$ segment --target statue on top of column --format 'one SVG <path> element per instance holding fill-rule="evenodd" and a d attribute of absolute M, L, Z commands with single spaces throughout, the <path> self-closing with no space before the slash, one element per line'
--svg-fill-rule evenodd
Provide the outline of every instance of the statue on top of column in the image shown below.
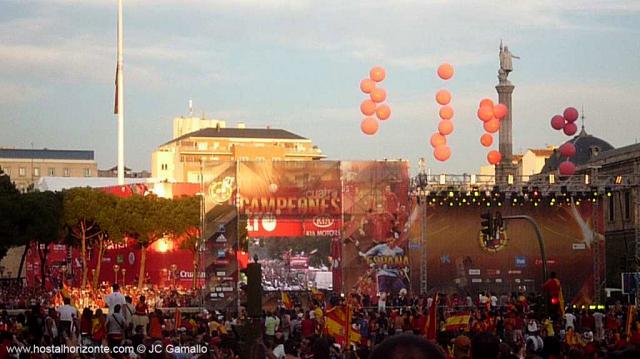
<path fill-rule="evenodd" d="M 509 84 L 507 78 L 510 72 L 513 71 L 512 59 L 514 58 L 518 59 L 521 58 L 515 55 L 510 52 L 508 46 L 503 46 L 502 41 L 500 43 L 499 61 L 500 59 L 500 68 L 498 72 L 498 76 L 500 83 Z"/>

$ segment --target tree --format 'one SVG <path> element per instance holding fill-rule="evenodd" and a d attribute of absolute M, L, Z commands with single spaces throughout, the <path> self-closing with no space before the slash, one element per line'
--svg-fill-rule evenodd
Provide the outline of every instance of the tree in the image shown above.
<path fill-rule="evenodd" d="M 20 239 L 24 239 L 20 234 L 19 220 L 19 212 L 17 207 L 20 199 L 20 193 L 7 175 L 0 170 L 0 213 L 3 215 L 0 215 L 0 260 L 4 257 L 9 249 L 14 246 L 21 245 Z M 22 274 L 18 272 L 18 277 Z"/>
<path fill-rule="evenodd" d="M 62 194 L 58 192 L 45 191 L 47 192 L 36 192 L 26 193 L 21 195 L 19 214 L 21 218 L 20 224 L 21 228 L 21 233 L 23 237 L 35 243 L 41 264 L 41 285 L 44 289 L 47 273 L 47 261 L 50 244 L 57 242 L 61 239 L 63 232 L 63 223 L 62 219 L 63 211 Z"/>
<path fill-rule="evenodd" d="M 74 188 L 64 192 L 64 222 L 69 230 L 71 237 L 77 240 L 81 249 L 82 277 L 81 287 L 85 288 L 87 281 L 88 270 L 87 261 L 87 251 L 88 243 L 98 237 L 101 233 L 98 219 L 103 208 L 110 207 L 113 203 L 112 195 L 86 187 L 84 188 Z"/>
<path fill-rule="evenodd" d="M 199 273 L 198 252 L 203 249 L 199 247 L 201 243 L 200 222 L 200 213 L 201 197 L 183 197 L 173 200 L 172 217 L 173 221 L 172 230 L 175 235 L 184 238 L 180 244 L 180 248 L 189 250 L 194 254 L 193 265 L 193 281 L 192 286 L 195 290 Z"/>
<path fill-rule="evenodd" d="M 141 196 L 139 195 L 134 195 L 119 201 L 117 208 L 118 216 L 124 233 L 135 239 L 141 251 L 140 258 L 140 266 L 138 278 L 138 288 L 142 289 L 145 280 L 146 252 L 149 246 L 164 236 L 172 232 L 172 228 L 174 221 L 172 217 L 171 200 L 160 198 L 154 195 Z"/>
<path fill-rule="evenodd" d="M 118 205 L 120 198 L 114 195 L 108 194 L 102 206 L 96 216 L 96 220 L 99 226 L 97 233 L 97 235 L 93 241 L 91 248 L 97 247 L 97 258 L 95 272 L 92 282 L 92 288 L 96 288 L 98 283 L 98 279 L 100 275 L 102 261 L 105 252 L 109 243 L 118 243 L 122 241 L 123 237 L 123 230 L 117 214 Z"/>

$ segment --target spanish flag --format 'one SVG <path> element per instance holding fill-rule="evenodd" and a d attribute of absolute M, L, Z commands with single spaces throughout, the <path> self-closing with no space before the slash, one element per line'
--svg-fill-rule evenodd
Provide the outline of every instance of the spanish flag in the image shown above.
<path fill-rule="evenodd" d="M 293 308 L 293 303 L 287 292 L 282 291 L 281 294 L 281 300 L 283 305 L 285 309 L 289 310 Z"/>
<path fill-rule="evenodd" d="M 347 310 L 345 306 L 336 306 L 326 311 L 325 316 L 325 330 L 326 334 L 335 338 L 337 343 L 343 346 L 346 344 L 347 334 L 350 339 L 350 343 L 360 343 L 361 339 L 360 333 L 354 330 L 351 330 L 351 311 Z"/>
<path fill-rule="evenodd" d="M 445 330 L 450 331 L 464 329 L 468 329 L 469 324 L 471 316 L 470 314 L 457 314 L 459 315 L 454 315 L 448 318 L 445 322 Z"/>
<path fill-rule="evenodd" d="M 438 325 L 437 317 L 437 313 L 438 295 L 436 294 L 429 311 L 426 322 L 424 332 L 427 340 L 435 340 L 437 333 L 437 323 Z"/>

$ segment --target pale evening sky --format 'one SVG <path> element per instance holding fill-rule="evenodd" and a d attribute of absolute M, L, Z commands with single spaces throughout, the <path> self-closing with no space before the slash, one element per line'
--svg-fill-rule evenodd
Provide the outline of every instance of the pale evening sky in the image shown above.
<path fill-rule="evenodd" d="M 474 172 L 486 162 L 486 151 L 478 142 L 483 129 L 474 112 L 481 97 L 494 97 L 500 38 L 517 56 L 510 79 L 514 85 L 514 151 L 560 143 L 567 137 L 549 127 L 549 118 L 568 106 L 585 107 L 587 130 L 618 146 L 634 143 L 640 136 L 640 100 L 640 2 L 632 0 L 494 1 L 412 1 L 202 0 L 125 0 L 125 135 L 126 165 L 136 170 L 150 169 L 151 151 L 171 138 L 171 118 L 187 113 L 188 99 L 193 99 L 196 112 L 226 120 L 230 126 L 243 121 L 250 127 L 269 126 L 286 129 L 312 139 L 332 159 L 406 158 L 415 169 L 416 158 L 426 157 L 433 172 Z M 99 169 L 116 165 L 116 125 L 113 108 L 116 38 L 116 0 L 1 0 L 0 11 L 0 147 L 75 149 L 95 149 Z M 373 65 L 382 65 L 387 71 L 386 87 L 392 114 L 375 137 L 361 135 L 359 105 L 364 97 L 357 86 Z M 449 139 L 453 153 L 448 163 L 435 163 L 428 141 L 438 122 L 434 93 L 443 86 L 452 90 L 456 129 Z M 456 67 L 456 77 L 444 84 L 434 73 L 440 62 L 449 62 Z"/>

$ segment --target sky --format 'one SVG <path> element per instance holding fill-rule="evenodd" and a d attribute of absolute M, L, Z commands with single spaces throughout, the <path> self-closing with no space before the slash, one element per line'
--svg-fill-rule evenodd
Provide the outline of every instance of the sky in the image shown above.
<path fill-rule="evenodd" d="M 171 138 L 172 117 L 188 114 L 188 101 L 193 99 L 195 113 L 227 121 L 228 127 L 244 121 L 248 127 L 282 128 L 312 139 L 330 159 L 409 159 L 415 170 L 417 159 L 424 156 L 432 173 L 477 173 L 489 152 L 478 143 L 483 129 L 475 114 L 480 99 L 487 97 L 496 99 L 498 49 L 501 39 L 517 57 L 509 79 L 515 86 L 512 107 L 514 151 L 562 144 L 568 137 L 550 128 L 549 119 L 569 106 L 584 107 L 587 132 L 603 138 L 616 147 L 636 143 L 640 135 L 640 1 L 632 0 L 448 1 L 444 0 L 344 1 L 276 0 L 125 0 L 125 164 L 135 170 L 150 169 L 151 151 Z M 113 113 L 116 54 L 116 0 L 1 0 L 0 5 L 0 147 L 95 150 L 99 168 L 111 168 L 116 163 L 116 121 Z M 374 137 L 360 133 L 360 103 L 365 97 L 358 84 L 375 64 L 386 68 L 387 76 L 383 84 L 393 113 Z M 439 88 L 447 88 L 453 93 L 455 131 L 448 137 L 453 156 L 445 163 L 434 161 L 428 137 L 438 128 L 438 106 L 433 98 Z M 455 66 L 455 78 L 445 82 L 436 77 L 436 67 L 444 61 Z"/>

